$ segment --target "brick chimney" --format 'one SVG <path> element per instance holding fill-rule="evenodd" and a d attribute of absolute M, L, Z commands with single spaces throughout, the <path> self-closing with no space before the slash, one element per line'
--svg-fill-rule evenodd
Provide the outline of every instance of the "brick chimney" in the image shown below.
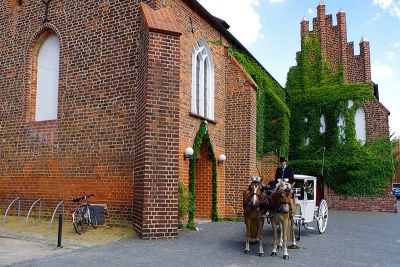
<path fill-rule="evenodd" d="M 337 20 L 337 27 L 339 38 L 340 53 L 340 57 L 341 63 L 342 63 L 344 67 L 347 63 L 346 49 L 347 39 L 347 31 L 346 18 L 346 14 L 344 10 L 340 9 L 338 13 L 336 14 Z"/>
<path fill-rule="evenodd" d="M 371 82 L 371 73 L 370 54 L 370 50 L 369 41 L 366 39 L 368 38 L 363 37 L 360 42 L 359 44 L 360 48 L 360 55 L 362 59 L 364 81 L 367 82 Z"/>

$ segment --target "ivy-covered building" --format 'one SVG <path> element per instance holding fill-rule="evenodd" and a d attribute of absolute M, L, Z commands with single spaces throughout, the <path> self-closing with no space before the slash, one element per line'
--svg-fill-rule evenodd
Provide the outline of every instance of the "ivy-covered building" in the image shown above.
<path fill-rule="evenodd" d="M 286 88 L 288 93 L 288 104 L 292 114 L 290 124 L 290 158 L 295 166 L 297 173 L 316 174 L 339 193 L 354 195 L 381 194 L 387 186 L 387 181 L 393 174 L 393 160 L 390 154 L 389 130 L 388 117 L 390 113 L 379 101 L 378 85 L 374 84 L 371 79 L 370 49 L 368 40 L 363 37 L 360 42 L 360 55 L 355 55 L 353 42 L 347 42 L 346 14 L 344 10 L 340 10 L 336 15 L 337 25 L 333 25 L 332 15 L 326 15 L 325 6 L 321 1 L 317 8 L 317 17 L 312 20 L 312 30 L 310 30 L 310 22 L 304 18 L 300 23 L 301 39 L 301 51 L 296 54 L 297 65 L 289 70 Z"/>
<path fill-rule="evenodd" d="M 282 87 L 275 80 L 228 30 L 229 26 L 226 22 L 213 16 L 195 0 L 126 0 L 122 1 L 92 0 L 45 1 L 5 0 L 0 2 L 0 97 L 2 105 L 0 112 L 0 209 L 17 197 L 21 198 L 24 212 L 36 199 L 42 199 L 42 208 L 50 214 L 60 200 L 65 200 L 66 212 L 76 205 L 71 200 L 84 194 L 95 194 L 90 202 L 106 206 L 106 222 L 110 224 L 133 224 L 139 235 L 144 238 L 175 237 L 178 233 L 178 182 L 183 182 L 190 191 L 189 226 L 193 226 L 194 219 L 212 219 L 242 216 L 241 194 L 251 177 L 257 174 L 256 158 L 288 142 L 288 134 L 284 135 L 282 140 L 263 139 L 268 128 L 279 131 L 283 127 L 271 125 L 271 115 L 277 121 L 283 119 L 286 134 L 288 129 L 288 109 L 284 103 Z"/>

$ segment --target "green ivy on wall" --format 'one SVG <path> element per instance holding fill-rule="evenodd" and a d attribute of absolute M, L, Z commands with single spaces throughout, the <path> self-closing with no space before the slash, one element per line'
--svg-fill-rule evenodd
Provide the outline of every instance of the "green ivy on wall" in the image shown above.
<path fill-rule="evenodd" d="M 195 210 L 195 192 L 196 160 L 198 154 L 204 141 L 208 148 L 209 157 L 212 161 L 212 206 L 211 217 L 213 221 L 218 221 L 217 200 L 217 163 L 212 143 L 211 142 L 207 126 L 208 125 L 206 121 L 202 121 L 200 125 L 199 130 L 196 136 L 194 141 L 193 148 L 194 152 L 190 159 L 189 166 L 189 190 L 188 219 L 187 228 L 194 230 L 195 228 L 194 220 Z"/>
<path fill-rule="evenodd" d="M 393 143 L 387 138 L 381 138 L 368 145 L 362 145 L 356 140 L 354 115 L 357 109 L 361 107 L 364 101 L 374 99 L 372 84 L 348 84 L 344 83 L 342 66 L 333 67 L 329 62 L 323 60 L 318 37 L 315 33 L 309 33 L 302 41 L 302 51 L 298 53 L 296 58 L 297 66 L 291 68 L 288 73 L 286 88 L 288 93 L 288 103 L 292 115 L 290 122 L 291 133 L 290 138 L 290 159 L 296 173 L 316 175 L 337 192 L 348 196 L 361 195 L 380 195 L 387 187 L 387 181 L 394 173 L 393 157 L 391 150 Z M 341 129 L 338 125 L 338 117 L 343 116 L 345 126 Z M 320 131 L 322 114 L 325 116 L 325 131 Z M 348 105 L 351 99 L 354 105 Z M 339 133 L 343 131 L 343 136 Z"/>
<path fill-rule="evenodd" d="M 258 87 L 257 94 L 257 125 L 256 129 L 257 135 L 257 158 L 260 158 L 269 152 L 273 151 L 282 156 L 288 154 L 289 144 L 289 124 L 290 112 L 288 107 L 285 102 L 285 92 L 281 86 L 252 58 L 245 53 L 228 47 L 228 54 L 238 61 L 244 69 L 256 83 Z"/>

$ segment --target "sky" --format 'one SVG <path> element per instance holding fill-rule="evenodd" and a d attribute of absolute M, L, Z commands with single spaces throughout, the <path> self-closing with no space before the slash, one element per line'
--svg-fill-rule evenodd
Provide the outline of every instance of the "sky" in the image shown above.
<path fill-rule="evenodd" d="M 295 58 L 296 52 L 300 50 L 300 22 L 304 17 L 310 21 L 310 30 L 312 30 L 312 18 L 316 17 L 316 8 L 321 1 L 317 0 L 198 0 L 210 13 L 225 20 L 231 26 L 230 31 L 257 59 L 281 85 L 285 86 L 287 73 L 290 67 L 296 65 Z M 396 136 L 400 136 L 400 0 L 325 0 L 326 14 L 333 14 L 333 24 L 336 25 L 336 13 L 342 8 L 346 13 L 348 42 L 354 41 L 355 55 L 359 54 L 359 43 L 363 36 L 370 42 L 372 81 L 379 85 L 380 102 L 390 110 L 389 122 L 390 132 Z"/>

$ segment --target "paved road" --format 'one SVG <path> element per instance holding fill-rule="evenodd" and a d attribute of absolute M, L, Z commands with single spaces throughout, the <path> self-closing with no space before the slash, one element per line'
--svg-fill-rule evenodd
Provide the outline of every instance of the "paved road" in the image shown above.
<path fill-rule="evenodd" d="M 109 245 L 69 251 L 19 263 L 14 266 L 164 266 L 263 266 L 324 266 L 400 266 L 400 214 L 353 212 L 336 211 L 330 210 L 327 231 L 323 234 L 319 234 L 317 230 L 303 230 L 300 244 L 301 248 L 297 250 L 289 250 L 290 260 L 286 261 L 281 258 L 282 252 L 278 252 L 278 257 L 257 257 L 257 245 L 251 245 L 252 254 L 248 255 L 244 254 L 244 222 L 219 222 L 200 225 L 203 231 L 198 232 L 182 230 L 178 239 L 172 240 L 159 240 L 145 241 L 134 238 L 123 240 Z M 271 226 L 267 225 L 264 232 L 267 242 L 264 248 L 269 253 L 271 249 L 270 238 Z"/>

